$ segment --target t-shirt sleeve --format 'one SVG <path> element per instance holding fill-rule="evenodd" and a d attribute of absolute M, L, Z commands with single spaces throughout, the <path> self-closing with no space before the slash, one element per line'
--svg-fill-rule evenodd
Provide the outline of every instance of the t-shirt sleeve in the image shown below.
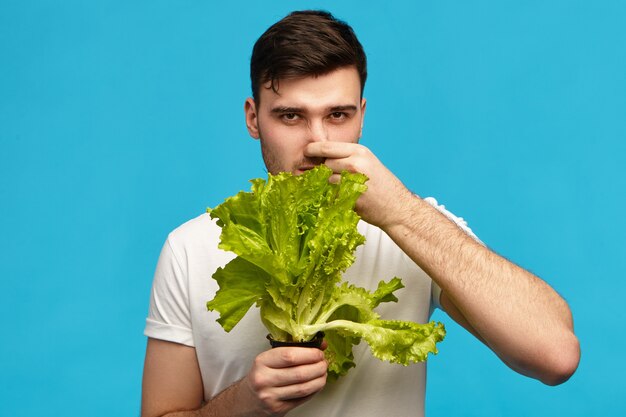
<path fill-rule="evenodd" d="M 454 223 L 466 233 L 480 243 L 484 245 L 482 241 L 477 237 L 469 227 L 466 221 L 462 218 L 456 216 L 445 208 L 445 206 L 438 203 L 434 197 L 428 197 L 423 199 Z M 440 299 L 442 290 L 437 284 L 436 282 L 432 281 L 431 290 L 431 302 L 434 307 L 443 310 L 440 303 Z"/>
<path fill-rule="evenodd" d="M 144 334 L 149 337 L 183 344 L 194 347 L 191 325 L 188 288 L 188 278 L 186 269 L 176 256 L 172 246 L 171 234 L 162 249 L 155 273 L 151 293 L 149 310 Z"/>

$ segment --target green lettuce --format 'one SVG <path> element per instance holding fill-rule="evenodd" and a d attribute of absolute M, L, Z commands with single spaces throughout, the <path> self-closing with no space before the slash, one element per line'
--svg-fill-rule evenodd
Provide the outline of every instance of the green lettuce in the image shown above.
<path fill-rule="evenodd" d="M 404 286 L 397 276 L 387 282 L 381 281 L 373 292 L 342 281 L 342 274 L 355 260 L 354 250 L 366 240 L 356 229 L 360 218 L 354 210 L 356 200 L 366 189 L 367 178 L 364 174 L 343 172 L 338 184 L 328 182 L 332 171 L 323 164 L 298 176 L 289 173 L 269 174 L 268 179 L 253 179 L 251 192 L 241 192 L 208 211 L 222 229 L 219 248 L 234 252 L 237 256 L 223 268 L 219 268 L 212 276 L 220 285 L 215 297 L 207 303 L 208 310 L 220 312 L 218 322 L 228 333 L 254 304 L 259 307 L 262 321 L 273 339 L 281 341 L 309 341 L 319 332 L 324 332 L 328 346 L 325 351 L 331 379 L 344 375 L 355 364 L 351 347 L 364 339 L 376 358 L 403 365 L 426 360 L 428 353 L 437 353 L 436 343 L 444 339 L 445 331 L 442 323 L 417 324 L 413 322 L 381 319 L 374 309 L 382 302 L 398 302 L 394 292 Z"/>

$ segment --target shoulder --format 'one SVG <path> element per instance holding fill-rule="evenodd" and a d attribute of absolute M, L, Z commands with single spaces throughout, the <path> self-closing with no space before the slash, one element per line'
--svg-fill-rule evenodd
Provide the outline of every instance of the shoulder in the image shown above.
<path fill-rule="evenodd" d="M 182 224 L 169 233 L 168 239 L 172 244 L 181 245 L 190 245 L 204 243 L 208 241 L 217 240 L 221 231 L 215 220 L 213 220 L 207 212 Z"/>
<path fill-rule="evenodd" d="M 400 252 L 404 254 L 394 241 L 380 228 L 361 220 L 358 225 L 358 230 L 366 239 L 365 251 L 369 254 L 374 253 L 388 255 Z M 434 208 L 455 224 L 462 230 L 470 236 L 482 243 L 470 228 L 465 219 L 454 214 L 441 204 L 433 197 L 427 197 L 422 200 Z"/>
<path fill-rule="evenodd" d="M 443 204 L 439 204 L 439 202 L 433 197 L 426 197 L 422 199 L 443 214 L 449 219 L 458 225 L 462 225 L 467 227 L 467 222 L 461 217 L 456 216 L 446 208 Z"/>
<path fill-rule="evenodd" d="M 431 197 L 427 197 L 422 199 L 441 213 L 447 218 L 454 223 L 461 229 L 466 233 L 475 239 L 480 242 L 478 238 L 470 228 L 467 222 L 464 218 L 457 216 L 447 209 L 443 204 L 439 204 L 435 198 Z"/>
<path fill-rule="evenodd" d="M 190 256 L 205 255 L 211 253 L 221 252 L 218 247 L 221 228 L 217 225 L 216 220 L 212 219 L 208 213 L 205 213 L 186 222 L 175 229 L 168 235 L 167 242 L 175 256 L 180 260 Z"/>
<path fill-rule="evenodd" d="M 221 229 L 217 224 L 216 220 L 211 219 L 210 215 L 205 213 L 184 223 L 169 233 L 167 240 L 162 251 L 159 263 L 166 269 L 173 268 L 178 270 L 180 276 L 193 287 L 200 285 L 203 286 L 208 282 L 214 281 L 207 279 L 218 267 L 222 267 L 236 256 L 219 248 Z"/>

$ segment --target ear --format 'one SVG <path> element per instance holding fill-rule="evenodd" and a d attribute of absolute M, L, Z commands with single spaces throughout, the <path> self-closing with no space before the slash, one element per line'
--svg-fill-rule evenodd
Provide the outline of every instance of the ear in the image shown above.
<path fill-rule="evenodd" d="M 258 121 L 258 117 L 255 100 L 251 97 L 246 99 L 244 106 L 245 117 L 247 129 L 251 137 L 255 139 L 259 139 L 260 135 L 259 136 Z"/>
<path fill-rule="evenodd" d="M 362 98 L 361 101 L 361 123 L 359 135 L 359 139 L 361 138 L 362 134 L 364 120 L 366 109 L 366 105 L 367 103 L 365 98 Z"/>

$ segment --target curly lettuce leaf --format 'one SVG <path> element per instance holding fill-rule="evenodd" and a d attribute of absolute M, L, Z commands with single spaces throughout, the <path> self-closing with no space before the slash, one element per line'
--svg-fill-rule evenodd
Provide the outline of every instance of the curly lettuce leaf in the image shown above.
<path fill-rule="evenodd" d="M 228 332 L 240 321 L 254 303 L 259 302 L 262 298 L 265 291 L 265 284 L 268 280 L 268 275 L 265 271 L 241 257 L 237 257 L 227 264 L 224 268 L 220 268 L 214 273 L 213 277 L 218 283 L 220 287 L 214 299 L 207 303 L 207 308 L 212 311 L 218 311 L 220 314 L 218 321 L 223 328 Z"/>
<path fill-rule="evenodd" d="M 222 229 L 219 248 L 236 253 L 237 257 L 213 275 L 220 287 L 213 300 L 207 302 L 207 309 L 221 313 L 218 321 L 226 331 L 230 331 L 254 304 L 260 308 L 262 322 L 276 341 L 308 341 L 319 331 L 325 331 L 328 345 L 325 354 L 329 362 L 329 376 L 334 380 L 355 366 L 352 348 L 362 340 L 369 344 L 372 354 L 382 360 L 403 364 L 427 360 L 427 353 L 437 353 L 436 345 L 445 335 L 443 324 L 425 324 L 381 319 L 375 309 L 381 302 L 398 302 L 393 292 L 404 287 L 397 276 L 388 282 L 381 281 L 374 292 L 342 282 L 342 274 L 355 260 L 354 252 L 365 240 L 356 228 L 360 219 L 354 209 L 357 199 L 366 189 L 367 176 L 356 173 L 342 172 L 340 181 L 335 184 L 328 181 L 333 171 L 322 165 L 299 176 L 283 173 L 253 180 L 251 192 L 241 192 L 208 211 Z"/>

